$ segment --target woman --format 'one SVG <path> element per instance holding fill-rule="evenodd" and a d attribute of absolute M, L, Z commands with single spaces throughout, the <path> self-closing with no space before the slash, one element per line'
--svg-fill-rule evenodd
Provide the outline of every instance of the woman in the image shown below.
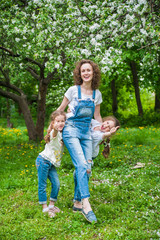
<path fill-rule="evenodd" d="M 102 101 L 102 97 L 100 91 L 97 89 L 99 85 L 100 81 L 100 72 L 99 67 L 95 63 L 90 60 L 82 60 L 77 63 L 75 68 L 74 73 L 75 86 L 70 87 L 65 94 L 64 98 L 58 110 L 64 111 L 68 104 L 70 111 L 67 115 L 67 119 L 63 131 L 63 140 L 70 154 L 73 163 L 75 167 L 75 171 L 77 182 L 75 189 L 74 200 L 75 200 L 73 209 L 76 211 L 81 210 L 82 213 L 89 222 L 97 222 L 96 216 L 93 212 L 88 199 L 90 197 L 88 185 L 87 170 L 91 168 L 92 160 L 92 142 L 90 130 L 89 128 L 91 120 L 93 116 L 97 121 L 102 122 L 102 119 L 100 113 L 100 104 Z M 76 199 L 77 194 L 78 190 L 80 193 L 81 199 Z"/>

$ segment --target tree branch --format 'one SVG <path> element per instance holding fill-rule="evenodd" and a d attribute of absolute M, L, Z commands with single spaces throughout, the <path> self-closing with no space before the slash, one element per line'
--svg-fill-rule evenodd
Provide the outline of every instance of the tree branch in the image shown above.
<path fill-rule="evenodd" d="M 158 41 L 151 43 L 147 45 L 140 47 L 142 48 L 137 49 L 138 52 L 140 50 L 148 47 L 156 44 L 156 43 L 160 43 L 159 39 Z"/>
<path fill-rule="evenodd" d="M 9 53 L 10 56 L 15 57 L 20 57 L 20 55 L 19 54 L 15 54 L 10 50 L 2 46 L 0 46 L 0 50 L 1 49 Z"/>
<path fill-rule="evenodd" d="M 14 85 L 10 84 L 9 82 L 1 81 L 0 82 L 0 86 L 4 86 L 4 87 L 8 88 L 17 92 L 21 95 L 25 95 L 23 91 Z"/>
<path fill-rule="evenodd" d="M 30 58 L 26 57 L 23 59 L 29 62 L 39 66 L 40 68 L 40 70 L 43 66 L 43 65 L 36 61 Z"/>
<path fill-rule="evenodd" d="M 44 80 L 44 83 L 47 84 L 53 79 L 54 74 L 58 73 L 57 72 L 57 69 L 55 68 L 53 72 L 49 72 L 47 76 Z"/>
<path fill-rule="evenodd" d="M 8 98 L 13 100 L 17 102 L 19 102 L 21 97 L 11 92 L 4 91 L 4 90 L 0 88 L 0 95 L 6 98 Z"/>
<path fill-rule="evenodd" d="M 26 68 L 27 71 L 31 73 L 32 76 L 38 80 L 40 80 L 40 76 L 38 75 L 34 69 L 29 66 Z"/>

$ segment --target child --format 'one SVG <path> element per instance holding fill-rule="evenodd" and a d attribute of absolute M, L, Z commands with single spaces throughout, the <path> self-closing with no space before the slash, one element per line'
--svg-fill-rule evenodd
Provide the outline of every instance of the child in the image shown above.
<path fill-rule="evenodd" d="M 39 155 L 36 160 L 36 165 L 38 173 L 38 192 L 39 202 L 42 206 L 43 210 L 43 212 L 48 212 L 49 217 L 54 217 L 56 212 L 60 212 L 60 209 L 54 206 L 54 205 L 57 200 L 60 185 L 58 175 L 56 170 L 57 169 L 55 168 L 60 166 L 61 158 L 61 154 L 63 150 L 62 135 L 62 131 L 64 127 L 65 123 L 66 117 L 65 113 L 62 111 L 56 111 L 51 114 L 51 121 L 48 129 L 47 134 L 44 139 L 46 143 L 45 148 Z M 46 192 L 47 182 L 47 178 L 49 179 L 52 185 L 52 188 L 50 196 L 50 202 L 48 207 L 47 205 L 47 197 Z"/>
<path fill-rule="evenodd" d="M 101 123 L 94 119 L 91 120 L 91 124 L 90 129 L 91 129 L 92 145 L 92 160 L 96 158 L 98 156 L 99 152 L 99 145 L 103 143 L 104 145 L 104 149 L 102 153 L 105 158 L 106 158 L 109 156 L 110 148 L 110 136 L 114 134 L 120 126 L 120 124 L 118 120 L 113 116 L 109 116 L 104 118 L 103 117 L 103 122 Z M 88 163 L 87 173 L 90 174 L 91 172 L 91 166 L 93 165 L 93 161 L 89 160 Z"/>
<path fill-rule="evenodd" d="M 102 153 L 105 158 L 107 158 L 109 154 L 109 143 L 110 139 L 109 138 L 119 129 L 120 125 L 119 120 L 117 119 L 113 116 L 108 116 L 104 118 L 103 119 L 103 123 L 99 123 L 99 122 L 93 119 L 92 118 L 91 125 L 92 145 L 92 159 L 96 158 L 98 156 L 99 152 L 99 144 L 103 143 L 104 145 L 104 149 Z"/>

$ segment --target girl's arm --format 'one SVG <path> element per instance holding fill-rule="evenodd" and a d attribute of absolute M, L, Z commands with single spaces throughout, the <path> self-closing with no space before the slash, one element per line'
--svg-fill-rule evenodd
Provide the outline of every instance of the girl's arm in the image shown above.
<path fill-rule="evenodd" d="M 68 104 L 69 104 L 69 100 L 64 96 L 63 100 L 61 104 L 58 108 L 57 110 L 62 111 L 64 111 Z"/>
<path fill-rule="evenodd" d="M 99 121 L 97 122 L 102 122 L 102 118 L 100 112 L 100 104 L 99 104 L 95 106 L 95 110 L 94 115 L 95 120 Z"/>

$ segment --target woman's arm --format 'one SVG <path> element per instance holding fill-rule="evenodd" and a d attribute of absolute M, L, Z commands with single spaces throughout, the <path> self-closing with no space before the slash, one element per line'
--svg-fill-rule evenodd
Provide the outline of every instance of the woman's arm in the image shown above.
<path fill-rule="evenodd" d="M 62 111 L 64 111 L 68 104 L 69 104 L 69 100 L 64 96 L 63 100 L 61 104 L 58 108 L 57 110 Z"/>
<path fill-rule="evenodd" d="M 102 122 L 102 118 L 100 112 L 100 104 L 99 104 L 95 106 L 95 110 L 94 115 L 95 120 L 99 121 L 97 122 Z"/>

